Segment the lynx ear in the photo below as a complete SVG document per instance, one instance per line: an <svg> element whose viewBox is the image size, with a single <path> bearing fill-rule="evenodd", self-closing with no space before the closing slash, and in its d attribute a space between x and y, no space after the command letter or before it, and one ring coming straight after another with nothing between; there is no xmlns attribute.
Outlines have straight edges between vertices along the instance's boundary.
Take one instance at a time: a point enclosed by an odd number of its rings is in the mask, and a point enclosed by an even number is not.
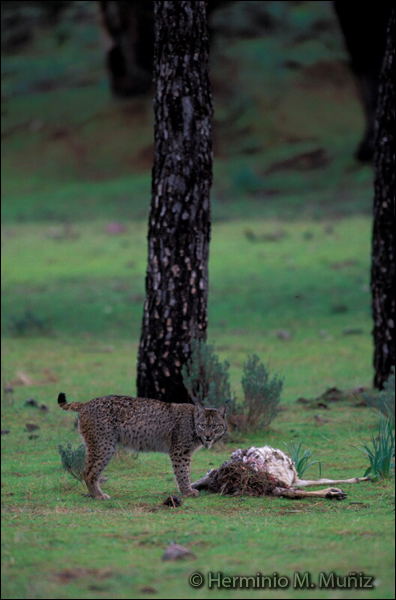
<svg viewBox="0 0 396 600"><path fill-rule="evenodd" d="M198 410L198 413L201 414L204 412L204 408L203 406L197 398L193 398L193 401Z"/></svg>
<svg viewBox="0 0 396 600"><path fill-rule="evenodd" d="M227 406L230 401L230 399L229 399L225 401L224 405L220 408L219 407L218 412L222 418L225 418L227 411Z"/></svg>

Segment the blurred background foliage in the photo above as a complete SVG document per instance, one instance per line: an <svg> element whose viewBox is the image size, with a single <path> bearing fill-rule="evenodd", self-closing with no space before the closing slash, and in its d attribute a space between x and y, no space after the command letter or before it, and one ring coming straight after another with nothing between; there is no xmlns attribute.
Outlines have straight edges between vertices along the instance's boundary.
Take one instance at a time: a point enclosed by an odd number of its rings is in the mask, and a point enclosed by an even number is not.
<svg viewBox="0 0 396 600"><path fill-rule="evenodd" d="M287 370L286 391L308 385L303 367L309 367L315 392L324 389L320 379L343 386L369 380L372 351L369 276L373 185L372 165L359 163L353 156L364 130L364 114L332 2L218 2L210 13L211 73L214 101L214 182L212 190L213 225L210 266L209 334L234 367L236 387L248 353L257 352L264 358L272 356L271 366L283 373ZM2 175L3 261L3 333L11 337L71 336L84 346L91 335L101 340L130 340L128 364L133 365L136 345L140 332L147 253L146 240L153 156L153 85L144 93L124 99L113 96L105 61L109 44L98 2L12 2L2 2ZM12 356L22 351L8 346Z"/></svg>
<svg viewBox="0 0 396 600"><path fill-rule="evenodd" d="M244 2L221 2L210 14L211 44L211 72L215 110L214 137L215 173L213 192L213 216L219 219L253 215L273 216L281 212L283 217L340 215L370 211L372 171L370 167L356 163L352 156L364 129L364 120L354 79L349 69L344 44L331 2ZM152 88L146 94L123 100L113 100L105 65L106 38L97 2L71 2L2 2L2 100L3 134L3 217L6 221L88 219L91 215L107 217L146 218L153 156Z"/></svg>

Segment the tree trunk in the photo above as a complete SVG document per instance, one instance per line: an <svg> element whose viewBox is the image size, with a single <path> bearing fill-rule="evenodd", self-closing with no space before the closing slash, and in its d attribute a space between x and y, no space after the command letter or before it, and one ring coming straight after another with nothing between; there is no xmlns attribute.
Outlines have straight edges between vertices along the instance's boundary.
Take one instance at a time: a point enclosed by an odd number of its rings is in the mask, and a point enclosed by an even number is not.
<svg viewBox="0 0 396 600"><path fill-rule="evenodd" d="M115 96L126 97L146 93L151 89L153 76L154 30L154 2L150 0L100 0L99 4L102 18L102 22L108 41L108 46L106 62L112 91ZM207 0L206 5L207 17L220 6L228 2L217 0ZM46 2L42 5L63 4L60 2ZM210 24L208 24L210 37Z"/></svg>
<svg viewBox="0 0 396 600"><path fill-rule="evenodd" d="M374 152L375 122L375 115L377 103L379 78L386 42L386 31L390 16L391 2L380 2L364 1L359 4L335 0L334 6L351 60L351 66L358 83L366 121L365 133L356 152L356 159L363 161L372 161Z"/></svg>
<svg viewBox="0 0 396 600"><path fill-rule="evenodd" d="M181 369L190 357L192 339L206 339L208 287L208 264L210 233L210 204L209 195L212 178L212 156L211 131L213 110L208 67L208 42L205 1L156 1L155 6L155 58L154 62L156 86L155 111L155 150L152 183L152 197L148 237L148 263L146 281L146 296L139 353L137 386L139 395L174 402L188 402L189 398L182 380Z"/></svg>
<svg viewBox="0 0 396 600"><path fill-rule="evenodd" d="M103 0L99 1L104 28L110 41L107 57L107 66L109 74L111 88L114 95L120 97L126 97L148 92L152 85L153 54L154 44L153 6L153 0Z"/></svg>
<svg viewBox="0 0 396 600"><path fill-rule="evenodd" d="M391 368L395 363L395 199L395 37L395 18L393 8L387 34L387 44L381 73L377 113L377 126L375 150L375 188L371 283L374 326L373 332L375 349L374 356L375 377L374 382L375 387L382 389L391 372Z"/></svg>

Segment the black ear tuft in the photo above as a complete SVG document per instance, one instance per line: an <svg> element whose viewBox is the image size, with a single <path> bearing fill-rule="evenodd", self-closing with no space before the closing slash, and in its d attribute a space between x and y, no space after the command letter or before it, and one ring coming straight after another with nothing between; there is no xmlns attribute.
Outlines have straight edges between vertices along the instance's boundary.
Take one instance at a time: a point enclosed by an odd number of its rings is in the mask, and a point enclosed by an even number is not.
<svg viewBox="0 0 396 600"><path fill-rule="evenodd" d="M67 403L67 401L65 393L60 393L58 396L58 403L59 405L63 405Z"/></svg>
<svg viewBox="0 0 396 600"><path fill-rule="evenodd" d="M199 400L195 397L193 399L194 404L200 413L204 410L204 407Z"/></svg>
<svg viewBox="0 0 396 600"><path fill-rule="evenodd" d="M218 409L218 411L223 418L224 418L227 412L228 405L231 400L229 399L228 399L224 402L223 406Z"/></svg>

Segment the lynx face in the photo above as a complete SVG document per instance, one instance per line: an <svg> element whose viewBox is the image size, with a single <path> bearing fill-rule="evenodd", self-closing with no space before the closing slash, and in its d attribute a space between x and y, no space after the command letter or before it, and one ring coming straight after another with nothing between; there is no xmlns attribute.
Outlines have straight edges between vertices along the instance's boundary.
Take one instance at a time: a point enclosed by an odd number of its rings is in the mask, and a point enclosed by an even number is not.
<svg viewBox="0 0 396 600"><path fill-rule="evenodd" d="M210 449L216 441L217 441L227 432L226 405L219 409L208 408L206 409L198 403L196 403L198 410L198 415L195 423L196 433L205 448Z"/></svg>

